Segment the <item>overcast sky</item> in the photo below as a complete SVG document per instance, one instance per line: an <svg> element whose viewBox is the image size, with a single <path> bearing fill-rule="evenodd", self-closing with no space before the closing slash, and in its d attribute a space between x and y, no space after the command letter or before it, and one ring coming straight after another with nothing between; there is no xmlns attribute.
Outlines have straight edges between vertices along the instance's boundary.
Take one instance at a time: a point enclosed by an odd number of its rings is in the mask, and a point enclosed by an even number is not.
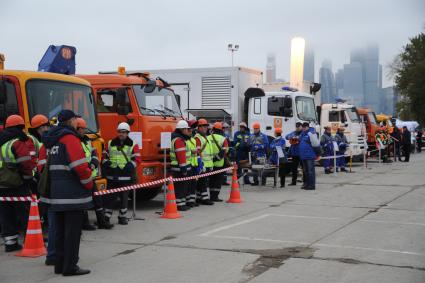
<svg viewBox="0 0 425 283"><path fill-rule="evenodd" d="M6 68L34 70L49 44L67 44L77 47L77 73L94 73L100 70L115 70L120 64L129 69L150 69L229 66L232 61L226 44L237 43L241 48L235 55L235 65L265 70L267 52L274 52L277 57L277 77L289 79L290 38L301 35L315 50L316 75L324 57L332 59L334 71L349 61L350 49L363 46L370 42L376 42L380 47L380 61L385 67L407 42L409 38L424 30L425 20L425 0L264 0L260 1L240 0L166 0L112 1L74 0L70 1L50 0L0 0L0 53L6 54ZM391 81L384 81L384 85L389 85Z"/></svg>

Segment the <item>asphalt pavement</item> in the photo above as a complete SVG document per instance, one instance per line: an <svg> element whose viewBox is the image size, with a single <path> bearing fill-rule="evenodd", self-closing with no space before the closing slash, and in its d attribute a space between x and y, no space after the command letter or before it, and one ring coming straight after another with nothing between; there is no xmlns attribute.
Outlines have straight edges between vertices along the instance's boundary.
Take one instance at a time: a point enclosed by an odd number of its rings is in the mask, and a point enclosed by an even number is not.
<svg viewBox="0 0 425 283"><path fill-rule="evenodd" d="M363 163L355 163L351 173L325 175L322 168L316 167L317 177L317 191L303 191L299 187L273 188L271 177L266 187L241 186L242 204L217 203L213 206L202 206L183 213L180 219L160 219L158 212L162 211L163 200L161 195L149 203L137 202L136 217L146 219L130 221L128 226L116 225L113 230L87 231L83 233L80 254L80 267L91 269L92 273L78 278L62 277L53 273L53 268L44 265L44 257L34 258L23 258L8 254L0 247L0 282L97 282L316 282L398 282L425 282L425 153L412 155L410 163L399 162L387 164L368 162L368 168L364 168ZM221 198L228 199L229 188L223 188ZM116 210L112 221L117 222Z"/></svg>

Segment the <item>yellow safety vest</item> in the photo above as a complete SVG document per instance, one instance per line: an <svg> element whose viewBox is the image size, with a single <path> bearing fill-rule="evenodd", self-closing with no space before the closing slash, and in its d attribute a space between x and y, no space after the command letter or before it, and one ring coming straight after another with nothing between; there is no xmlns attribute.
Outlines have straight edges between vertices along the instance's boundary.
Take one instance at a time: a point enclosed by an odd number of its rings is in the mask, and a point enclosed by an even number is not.
<svg viewBox="0 0 425 283"><path fill-rule="evenodd" d="M200 150L201 148L200 154L205 167L207 168L211 168L214 166L213 159L213 150L212 145L208 138L205 137L198 133L194 136L197 137L198 137L201 143Z"/></svg>
<svg viewBox="0 0 425 283"><path fill-rule="evenodd" d="M91 142L89 142L86 144L85 142L81 142L82 147L84 151L88 164L89 162L89 167L91 162L92 156L93 148L91 144ZM92 170L92 178L94 178L98 176L98 170L99 169L95 168L93 169Z"/></svg>
<svg viewBox="0 0 425 283"><path fill-rule="evenodd" d="M185 142L186 160L186 164L181 164L179 165L176 157L175 150L175 141L179 138L175 138L172 140L171 147L170 156L171 162L171 166L176 167L174 168L178 167L189 166L187 165L191 164L191 151L188 145L188 142Z"/></svg>
<svg viewBox="0 0 425 283"><path fill-rule="evenodd" d="M120 167L118 168L123 169L127 163L127 160L131 161L133 149L135 144L131 146L126 145L122 146L122 151L118 149L118 146L111 146L111 140L108 142L109 160L111 163L110 168L115 168Z"/></svg>
<svg viewBox="0 0 425 283"><path fill-rule="evenodd" d="M223 167L224 165L224 158L219 159L221 158L218 155L221 149L222 151L223 147L225 139L226 138L221 135L217 134L212 134L208 136L208 138L212 146L212 151L214 158L215 156L214 166L217 167Z"/></svg>

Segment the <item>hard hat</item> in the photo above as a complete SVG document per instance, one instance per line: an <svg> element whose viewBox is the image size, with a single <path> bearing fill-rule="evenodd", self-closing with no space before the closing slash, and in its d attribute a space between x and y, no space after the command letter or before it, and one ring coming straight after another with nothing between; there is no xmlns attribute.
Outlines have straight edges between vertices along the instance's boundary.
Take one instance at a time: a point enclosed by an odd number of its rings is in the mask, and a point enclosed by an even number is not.
<svg viewBox="0 0 425 283"><path fill-rule="evenodd" d="M189 119L188 124L190 127L191 128L196 128L197 126L197 121L195 120L190 120Z"/></svg>
<svg viewBox="0 0 425 283"><path fill-rule="evenodd" d="M221 130L223 129L223 126L221 122L215 122L213 126L214 129Z"/></svg>
<svg viewBox="0 0 425 283"><path fill-rule="evenodd" d="M256 123L253 123L252 127L254 128L252 129L260 129L260 123L258 122L254 122Z"/></svg>
<svg viewBox="0 0 425 283"><path fill-rule="evenodd" d="M276 133L274 134L282 134L282 128L275 128L274 132Z"/></svg>
<svg viewBox="0 0 425 283"><path fill-rule="evenodd" d="M241 127L243 127L248 128L246 123L244 122L242 122L238 125Z"/></svg>
<svg viewBox="0 0 425 283"><path fill-rule="evenodd" d="M35 129L41 127L41 126L49 124L49 121L47 117L41 114L36 114L31 120L31 127Z"/></svg>
<svg viewBox="0 0 425 283"><path fill-rule="evenodd" d="M206 119L205 119L202 118L198 120L198 127L201 126L209 126L209 124Z"/></svg>
<svg viewBox="0 0 425 283"><path fill-rule="evenodd" d="M180 120L176 125L176 129L188 129L190 128L187 122L188 121L182 120Z"/></svg>
<svg viewBox="0 0 425 283"><path fill-rule="evenodd" d="M77 118L77 128L81 128L86 129L87 127L87 125L84 119L82 118Z"/></svg>
<svg viewBox="0 0 425 283"><path fill-rule="evenodd" d="M117 130L118 131L125 131L130 132L130 128L129 124L125 122L122 122L118 125Z"/></svg>
<svg viewBox="0 0 425 283"><path fill-rule="evenodd" d="M6 119L5 128L8 128L18 126L25 126L25 125L24 121L22 117L18 115L11 115Z"/></svg>

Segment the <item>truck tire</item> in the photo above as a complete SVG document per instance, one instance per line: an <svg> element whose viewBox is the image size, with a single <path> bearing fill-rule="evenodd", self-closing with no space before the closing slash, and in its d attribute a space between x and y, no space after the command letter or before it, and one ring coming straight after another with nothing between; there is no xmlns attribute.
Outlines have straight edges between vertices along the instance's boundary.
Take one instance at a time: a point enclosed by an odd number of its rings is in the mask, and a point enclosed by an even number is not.
<svg viewBox="0 0 425 283"><path fill-rule="evenodd" d="M158 186L160 187L153 187L136 190L137 194L137 200L143 201L147 201L151 200L157 196L161 190L162 186Z"/></svg>

